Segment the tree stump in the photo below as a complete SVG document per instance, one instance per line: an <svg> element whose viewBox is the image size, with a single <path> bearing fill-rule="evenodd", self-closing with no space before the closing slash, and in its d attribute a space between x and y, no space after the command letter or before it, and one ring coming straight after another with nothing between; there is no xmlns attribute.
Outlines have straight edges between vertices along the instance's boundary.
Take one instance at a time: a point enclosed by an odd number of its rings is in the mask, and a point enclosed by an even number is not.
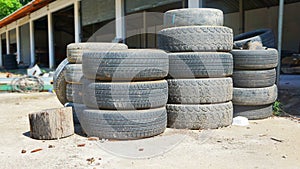
<svg viewBox="0 0 300 169"><path fill-rule="evenodd" d="M43 140L48 140L62 138L69 136L74 134L74 126L73 121L72 108L70 107L63 107L65 108L53 109L45 110L37 113L29 114L30 128L30 136L33 138Z"/></svg>

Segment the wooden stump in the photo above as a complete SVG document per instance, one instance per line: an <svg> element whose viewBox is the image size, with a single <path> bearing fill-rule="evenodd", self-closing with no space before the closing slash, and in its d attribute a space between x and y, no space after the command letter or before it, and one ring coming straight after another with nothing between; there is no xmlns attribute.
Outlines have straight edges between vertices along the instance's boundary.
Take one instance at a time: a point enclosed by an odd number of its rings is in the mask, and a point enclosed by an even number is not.
<svg viewBox="0 0 300 169"><path fill-rule="evenodd" d="M45 140L56 139L66 137L74 134L74 126L73 121L72 108L70 107L63 107L65 108L51 109L42 111L37 113L29 114L30 128L30 133L31 137L36 139Z"/></svg>

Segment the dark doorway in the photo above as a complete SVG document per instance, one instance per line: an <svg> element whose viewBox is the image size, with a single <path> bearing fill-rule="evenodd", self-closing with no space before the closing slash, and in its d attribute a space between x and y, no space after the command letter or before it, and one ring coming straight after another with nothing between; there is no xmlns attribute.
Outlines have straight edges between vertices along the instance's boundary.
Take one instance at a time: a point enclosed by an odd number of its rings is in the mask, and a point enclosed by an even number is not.
<svg viewBox="0 0 300 169"><path fill-rule="evenodd" d="M53 36L54 40L55 60L55 64L58 65L65 57L66 59L66 49L68 44L73 43L75 38L74 21L74 5L67 7L54 13L53 14L53 28L54 32Z"/></svg>
<svg viewBox="0 0 300 169"><path fill-rule="evenodd" d="M49 65L49 56L48 37L48 23L47 16L46 16L34 21L34 30L35 48L36 64L37 64L42 67L48 67Z"/></svg>

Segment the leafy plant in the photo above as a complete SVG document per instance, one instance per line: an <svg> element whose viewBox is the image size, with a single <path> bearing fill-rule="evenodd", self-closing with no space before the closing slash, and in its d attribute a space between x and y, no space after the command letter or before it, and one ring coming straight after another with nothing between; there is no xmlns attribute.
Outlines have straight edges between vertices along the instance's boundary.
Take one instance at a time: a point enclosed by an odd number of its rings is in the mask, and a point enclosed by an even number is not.
<svg viewBox="0 0 300 169"><path fill-rule="evenodd" d="M7 16L12 13L23 6L22 5L18 0L0 0L0 19L1 19Z"/></svg>
<svg viewBox="0 0 300 169"><path fill-rule="evenodd" d="M277 116L281 116L284 112L282 106L283 106L281 102L280 101L276 101L273 105L273 115Z"/></svg>

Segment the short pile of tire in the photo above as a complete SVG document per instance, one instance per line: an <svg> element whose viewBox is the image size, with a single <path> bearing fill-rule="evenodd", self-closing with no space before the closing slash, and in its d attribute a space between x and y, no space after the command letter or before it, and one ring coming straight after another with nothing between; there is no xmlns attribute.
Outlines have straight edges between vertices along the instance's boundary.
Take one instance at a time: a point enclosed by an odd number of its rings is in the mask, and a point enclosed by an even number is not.
<svg viewBox="0 0 300 169"><path fill-rule="evenodd" d="M264 50L232 50L231 52L234 58L234 65L233 82L234 86L233 95L234 112L234 116L241 116L246 117L251 120L260 119L266 118L272 116L273 112L272 105L276 101L277 97L277 86L275 85L276 77L276 72L275 68L277 67L278 59L278 53L276 49L271 48Z"/></svg>
<svg viewBox="0 0 300 169"><path fill-rule="evenodd" d="M89 136L95 136L108 139L135 139L154 136L162 133L166 129L167 121L166 105L168 96L168 85L166 80L164 80L168 73L169 65L168 54L161 50L139 49L128 49L126 45L122 44L104 43L81 43L77 44L70 44L67 49L69 62L77 64L72 65L70 64L66 66L66 71L65 76L71 77L79 83L82 87L73 86L67 89L67 93L71 93L73 105L77 117L84 132Z"/></svg>
<svg viewBox="0 0 300 169"><path fill-rule="evenodd" d="M233 71L233 60L232 56L229 52L233 46L233 33L232 29L223 26L223 12L217 9L195 8L193 9L182 9L167 11L164 15L164 23L168 28L161 30L158 36L158 42L159 48L168 51L170 65L168 78L169 95L167 107L168 119L168 127L180 129L213 129L227 126L231 124L233 115L232 96L233 85L231 76Z"/></svg>

